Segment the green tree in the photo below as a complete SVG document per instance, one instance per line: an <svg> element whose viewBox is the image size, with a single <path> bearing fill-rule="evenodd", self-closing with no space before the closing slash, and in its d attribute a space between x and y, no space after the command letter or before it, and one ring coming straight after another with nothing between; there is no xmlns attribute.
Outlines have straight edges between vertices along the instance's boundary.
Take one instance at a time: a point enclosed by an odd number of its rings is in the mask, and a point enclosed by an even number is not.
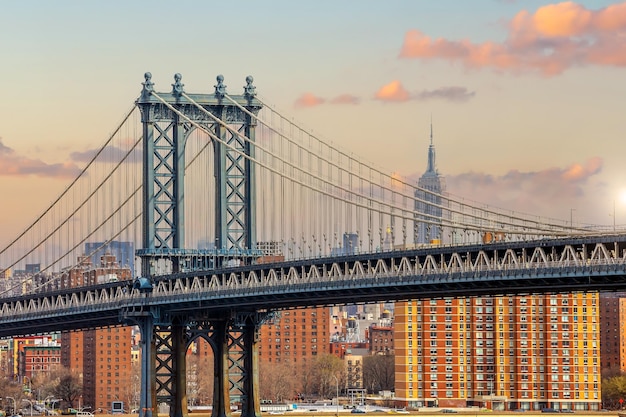
<svg viewBox="0 0 626 417"><path fill-rule="evenodd" d="M622 407L619 400L626 398L626 376L614 376L609 378L602 381L602 400L604 407L615 409Z"/></svg>

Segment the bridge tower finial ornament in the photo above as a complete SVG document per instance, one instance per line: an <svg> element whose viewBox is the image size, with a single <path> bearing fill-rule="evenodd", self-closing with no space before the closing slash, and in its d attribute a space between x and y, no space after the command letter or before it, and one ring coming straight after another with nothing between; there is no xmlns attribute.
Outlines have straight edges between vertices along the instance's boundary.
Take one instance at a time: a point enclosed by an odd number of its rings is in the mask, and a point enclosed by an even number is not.
<svg viewBox="0 0 626 417"><path fill-rule="evenodd" d="M176 73L174 76L175 83L173 84L172 85L173 89L172 94L177 97L180 97L184 91L184 84L180 81L182 80L182 76L180 73Z"/></svg>
<svg viewBox="0 0 626 417"><path fill-rule="evenodd" d="M143 87L141 95L141 99L143 100L148 99L154 88L154 84L151 80L152 75L151 72L146 72L144 75L145 81L142 83Z"/></svg>
<svg viewBox="0 0 626 417"><path fill-rule="evenodd" d="M216 79L217 83L214 87L215 87L215 95L219 98L223 98L226 93L226 86L224 83L224 76L220 74L221 75L217 75Z"/></svg>
<svg viewBox="0 0 626 417"><path fill-rule="evenodd" d="M246 80L246 85L242 88L244 88L244 95L249 99L254 98L256 95L256 87L252 84L254 80L252 76L248 75L245 80Z"/></svg>

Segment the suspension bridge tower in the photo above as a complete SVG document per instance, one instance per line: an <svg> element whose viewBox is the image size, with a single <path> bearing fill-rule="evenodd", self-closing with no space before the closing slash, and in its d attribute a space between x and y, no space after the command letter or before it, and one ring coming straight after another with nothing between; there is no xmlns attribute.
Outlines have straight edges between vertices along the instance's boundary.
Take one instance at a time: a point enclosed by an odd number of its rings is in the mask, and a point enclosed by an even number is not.
<svg viewBox="0 0 626 417"><path fill-rule="evenodd" d="M143 135L143 247L136 252L141 259L141 275L134 284L149 301L152 286L159 285L159 275L218 268L233 259L246 264L257 255L255 229L254 148L256 117L262 106L256 95L252 77L248 75L242 95L228 95L223 76L219 75L212 94L187 94L180 74L175 74L171 91L157 93L150 73L146 73L141 94L136 103L141 112ZM121 312L122 321L140 326L142 334L142 388L140 400L140 417L156 417L158 404L169 404L171 417L183 417L187 414L185 357L188 346L196 339L203 338L211 345L214 355L214 384L213 417L228 417L230 413L230 392L238 391L242 407L242 415L246 417L260 417L258 393L258 329L267 314L253 310L211 312L194 309L177 313L165 313L147 300L145 309ZM215 248L208 250L185 248L185 146L188 138L195 129L203 130L213 147L215 195L209 196L215 204Z"/></svg>

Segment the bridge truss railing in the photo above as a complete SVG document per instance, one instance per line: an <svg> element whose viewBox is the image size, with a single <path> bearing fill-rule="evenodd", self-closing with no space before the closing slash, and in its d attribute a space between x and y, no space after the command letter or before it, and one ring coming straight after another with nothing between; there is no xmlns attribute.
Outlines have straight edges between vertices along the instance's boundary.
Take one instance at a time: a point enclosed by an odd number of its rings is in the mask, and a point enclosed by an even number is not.
<svg viewBox="0 0 626 417"><path fill-rule="evenodd" d="M394 300L429 296L428 286L472 285L493 286L493 291L502 293L523 291L511 282L525 278L528 291L550 291L550 279L555 278L555 291L584 290L582 277L609 276L623 276L626 270L626 235L582 240L578 243L528 244L524 246L506 245L491 245L471 246L458 250L447 249L420 251L386 252L315 260L308 262L289 262L224 269L216 271L182 273L166 278L154 279L148 292L133 287L131 282L119 282L90 287L72 288L57 292L0 299L0 328L18 326L18 322L29 323L22 330L36 329L38 320L54 317L68 317L74 314L94 317L83 324L73 324L79 327L99 326L99 321L110 320L108 324L115 324L115 311L121 308L156 306L166 310L223 309L230 305L259 305L265 308L333 304L345 299L345 292L356 291L355 301ZM614 289L625 285L608 278L604 285L589 278L588 289ZM281 300L282 294L293 293L314 294L307 298L296 297L291 301ZM316 298L314 293L341 293L339 298ZM421 286L426 290L421 294L415 289ZM109 311L99 320L97 314ZM569 287L566 279L574 276ZM392 288L381 292L381 287ZM54 330L47 325L44 330Z"/></svg>

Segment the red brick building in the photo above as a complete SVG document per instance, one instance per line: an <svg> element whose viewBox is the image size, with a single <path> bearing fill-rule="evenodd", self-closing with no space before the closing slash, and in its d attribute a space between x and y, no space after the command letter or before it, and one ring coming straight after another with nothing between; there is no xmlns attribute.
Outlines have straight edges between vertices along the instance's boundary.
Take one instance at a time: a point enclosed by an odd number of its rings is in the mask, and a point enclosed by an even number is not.
<svg viewBox="0 0 626 417"><path fill-rule="evenodd" d="M27 380L42 374L47 374L60 365L60 344L56 337L47 335L41 336L34 336L14 338L10 344L8 353L10 373L16 378L20 380L27 377Z"/></svg>
<svg viewBox="0 0 626 417"><path fill-rule="evenodd" d="M387 326L371 325L368 332L370 353L374 355L381 354L394 354L394 330L392 326Z"/></svg>
<svg viewBox="0 0 626 417"><path fill-rule="evenodd" d="M621 353L624 351L624 333L621 328L626 311L625 305L626 301L626 293L600 293L600 351L601 367L602 371L617 372L622 371L626 371L625 355Z"/></svg>
<svg viewBox="0 0 626 417"><path fill-rule="evenodd" d="M61 364L78 374L82 377L83 389L82 405L92 407L92 410L110 410L112 401L124 401L127 407L134 395L131 380L131 327L124 326L110 328L68 332L61 332ZM62 288L104 283L112 281L130 280L132 276L130 269L119 267L114 256L108 254L101 257L101 264L93 267L88 257L81 258L79 267L68 271L63 274L61 281Z"/></svg>
<svg viewBox="0 0 626 417"><path fill-rule="evenodd" d="M369 349L369 342L354 342L338 341L334 341L330 343L330 352L334 355L342 359L344 359L347 354L356 349L362 350Z"/></svg>
<svg viewBox="0 0 626 417"><path fill-rule="evenodd" d="M295 371L302 370L319 355L330 354L329 325L329 310L326 306L325 307L311 308L281 311L280 316L268 323L261 326L259 345L259 360L266 362L293 362Z"/></svg>

